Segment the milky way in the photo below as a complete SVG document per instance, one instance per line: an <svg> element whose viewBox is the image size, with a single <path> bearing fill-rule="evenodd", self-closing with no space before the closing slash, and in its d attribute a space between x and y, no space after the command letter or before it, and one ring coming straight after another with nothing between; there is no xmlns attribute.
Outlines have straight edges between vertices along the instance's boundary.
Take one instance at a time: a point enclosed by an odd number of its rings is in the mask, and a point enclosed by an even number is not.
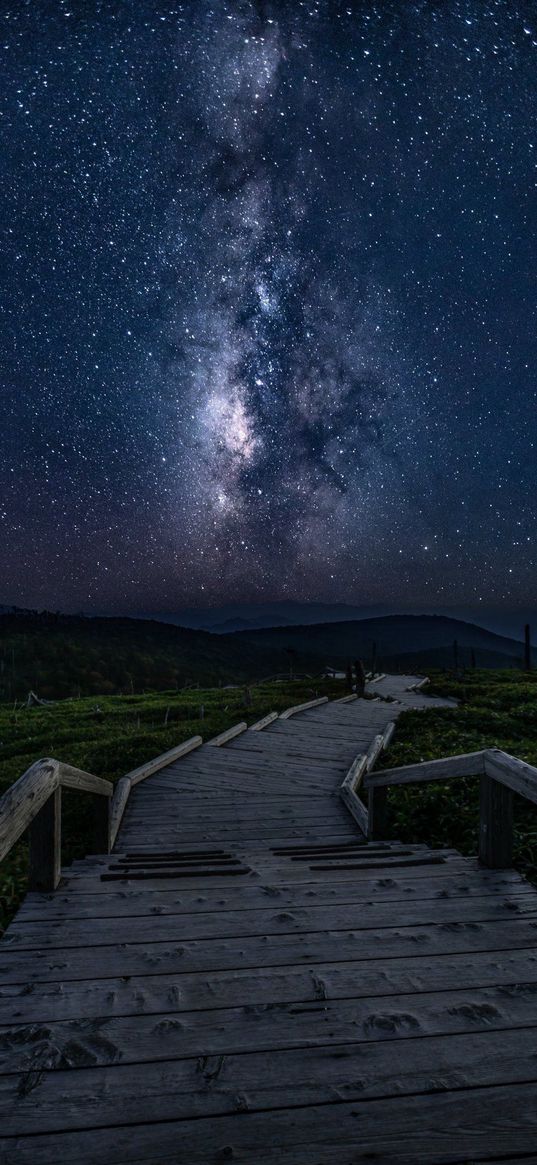
<svg viewBox="0 0 537 1165"><path fill-rule="evenodd" d="M535 240L537 18L533 5L505 2L346 3L154 2L36 3L4 6L3 154L8 174L4 229L2 388L5 420L0 475L4 540L0 601L74 609L135 612L236 600L291 598L368 602L521 604L532 600L535 580Z"/></svg>

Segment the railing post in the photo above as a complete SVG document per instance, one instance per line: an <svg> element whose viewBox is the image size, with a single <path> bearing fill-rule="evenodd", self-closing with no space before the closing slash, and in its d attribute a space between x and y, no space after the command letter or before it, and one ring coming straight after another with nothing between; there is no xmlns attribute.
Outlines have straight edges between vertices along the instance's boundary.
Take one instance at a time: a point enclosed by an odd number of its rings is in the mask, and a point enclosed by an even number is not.
<svg viewBox="0 0 537 1165"><path fill-rule="evenodd" d="M29 888L33 890L48 891L55 890L59 882L61 873L61 788L56 788L31 822L29 832L30 869L29 878Z"/></svg>
<svg viewBox="0 0 537 1165"><path fill-rule="evenodd" d="M100 794L94 794L90 796L93 803L93 852L97 854L110 853L110 804L111 798Z"/></svg>
<svg viewBox="0 0 537 1165"><path fill-rule="evenodd" d="M386 840L388 833L388 788L386 785L368 789L368 804L369 822L368 837L372 840Z"/></svg>
<svg viewBox="0 0 537 1165"><path fill-rule="evenodd" d="M512 864L513 826L513 795L511 789L485 774L480 779L479 861L488 868L499 869L510 868Z"/></svg>

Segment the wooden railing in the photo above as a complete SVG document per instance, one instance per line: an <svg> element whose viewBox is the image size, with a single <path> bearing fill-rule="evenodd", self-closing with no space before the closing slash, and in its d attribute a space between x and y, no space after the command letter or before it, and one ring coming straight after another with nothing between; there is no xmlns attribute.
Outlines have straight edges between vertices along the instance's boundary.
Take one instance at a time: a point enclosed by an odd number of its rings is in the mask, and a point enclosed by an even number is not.
<svg viewBox="0 0 537 1165"><path fill-rule="evenodd" d="M38 760L14 783L0 799L0 862L7 856L17 841L28 829L30 846L29 888L49 891L57 888L61 873L61 788L77 789L86 792L92 797L93 835L91 853L109 853L115 842L131 790L135 785L202 745L202 736L195 736L140 766L122 777L115 786L109 781L50 758ZM261 731L278 718L286 719L328 701L328 697L322 697L277 713L270 713L251 726L251 731ZM247 730L247 722L241 722L206 743L220 747ZM343 699L356 699L352 696Z"/></svg>
<svg viewBox="0 0 537 1165"><path fill-rule="evenodd" d="M110 849L114 845L132 787L153 774L187 754L194 749L202 745L203 741L201 736L197 735L163 753L128 773L118 781L115 787L111 806L110 825Z"/></svg>
<svg viewBox="0 0 537 1165"><path fill-rule="evenodd" d="M61 868L61 788L77 789L89 793L92 799L94 852L109 852L110 842L109 812L113 786L109 781L49 758L36 761L0 799L0 861L6 856L20 837L29 829L30 855L30 889L53 890L59 883Z"/></svg>
<svg viewBox="0 0 537 1165"><path fill-rule="evenodd" d="M434 782L463 777L480 776L479 847L479 861L489 868L508 868L512 866L513 839L513 793L520 794L533 804L537 804L537 768L498 749L486 750L403 767L370 772L363 768L361 776L361 786L368 794L368 811L362 806L367 818L367 835L373 839L387 836L387 793L389 788L406 784ZM353 792L357 797L358 789L355 784Z"/></svg>

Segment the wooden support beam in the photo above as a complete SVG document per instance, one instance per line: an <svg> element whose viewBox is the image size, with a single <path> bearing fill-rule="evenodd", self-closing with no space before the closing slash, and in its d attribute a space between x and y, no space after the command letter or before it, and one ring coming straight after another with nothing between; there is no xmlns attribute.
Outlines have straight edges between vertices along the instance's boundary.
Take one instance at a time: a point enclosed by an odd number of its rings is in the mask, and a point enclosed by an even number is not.
<svg viewBox="0 0 537 1165"><path fill-rule="evenodd" d="M59 883L61 872L61 787L56 787L31 822L29 832L29 855L30 861L29 888L33 890L54 891Z"/></svg>
<svg viewBox="0 0 537 1165"><path fill-rule="evenodd" d="M369 825L368 834L369 839L374 840L385 840L388 836L388 787L381 787L374 789L369 789L368 794L368 821Z"/></svg>
<svg viewBox="0 0 537 1165"><path fill-rule="evenodd" d="M92 802L93 818L93 845L92 852L99 854L108 854L110 851L110 797L98 794L92 794L90 797Z"/></svg>
<svg viewBox="0 0 537 1165"><path fill-rule="evenodd" d="M513 819L513 791L484 773L480 779L479 861L486 867L496 869L503 869L512 867Z"/></svg>
<svg viewBox="0 0 537 1165"><path fill-rule="evenodd" d="M376 788L368 789L368 837L372 840L386 839L389 835L388 822L388 786L383 786ZM368 751L367 758L367 773L371 770L378 756L388 746L396 727L394 721L388 723L383 733L375 738Z"/></svg>
<svg viewBox="0 0 537 1165"><path fill-rule="evenodd" d="M131 782L129 776L124 776L116 784L111 804L110 825L110 849L112 849L116 839L130 793L131 789Z"/></svg>

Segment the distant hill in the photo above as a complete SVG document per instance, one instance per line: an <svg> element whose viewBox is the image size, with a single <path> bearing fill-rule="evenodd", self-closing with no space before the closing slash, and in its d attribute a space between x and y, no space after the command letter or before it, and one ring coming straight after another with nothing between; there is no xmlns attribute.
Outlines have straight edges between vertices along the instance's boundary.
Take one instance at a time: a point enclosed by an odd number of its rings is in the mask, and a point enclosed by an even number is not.
<svg viewBox="0 0 537 1165"><path fill-rule="evenodd" d="M386 604L368 605L287 600L274 602L252 603L231 603L212 608L185 608L171 613L155 612L141 616L182 626L206 630L220 634L228 634L238 630L253 630L269 627L299 626L373 619L396 615L423 616L437 616L478 625L504 637L523 640L525 622L537 629L537 612L530 607L523 611L481 606L474 608L469 607L445 608L437 604L408 611L403 604Z"/></svg>
<svg viewBox="0 0 537 1165"><path fill-rule="evenodd" d="M232 603L216 608L198 609L186 608L173 613L159 613L152 617L162 621L193 628L209 630L214 633L227 634L236 630L272 627L283 627L289 625L303 625L353 620L387 613L385 608L379 609L364 606L333 603L289 601L258 603Z"/></svg>
<svg viewBox="0 0 537 1165"><path fill-rule="evenodd" d="M268 646L294 649L299 660L303 651L324 658L326 663L335 666L344 666L346 660L357 656L370 664L374 653L382 667L401 671L432 667L452 667L454 662L453 641L457 640L459 664L469 666L474 651L477 666L488 667L520 666L523 646L516 640L497 635L477 625L441 616L392 615L369 619L252 631L237 632L228 638L250 644L265 650Z"/></svg>
<svg viewBox="0 0 537 1165"><path fill-rule="evenodd" d="M424 672L433 667L454 667L453 640L458 640L458 666L470 666L473 652L478 667L520 667L523 645L472 624L440 616L385 616L372 619L232 632L216 634L151 620L76 616L11 610L0 615L0 700L24 698L31 689L44 698L138 692L148 689L165 690L187 686L243 683L292 672L318 676L326 667L344 668L348 659L362 658L368 667L372 664L374 643L376 667L384 670Z"/></svg>
<svg viewBox="0 0 537 1165"><path fill-rule="evenodd" d="M264 647L201 631L177 627L157 621L76 616L20 611L0 615L0 699L24 698L30 689L47 698L166 689L200 684L205 686L245 682L288 670L289 662L286 652L274 643ZM304 670L317 673L322 666L317 659L304 652Z"/></svg>

